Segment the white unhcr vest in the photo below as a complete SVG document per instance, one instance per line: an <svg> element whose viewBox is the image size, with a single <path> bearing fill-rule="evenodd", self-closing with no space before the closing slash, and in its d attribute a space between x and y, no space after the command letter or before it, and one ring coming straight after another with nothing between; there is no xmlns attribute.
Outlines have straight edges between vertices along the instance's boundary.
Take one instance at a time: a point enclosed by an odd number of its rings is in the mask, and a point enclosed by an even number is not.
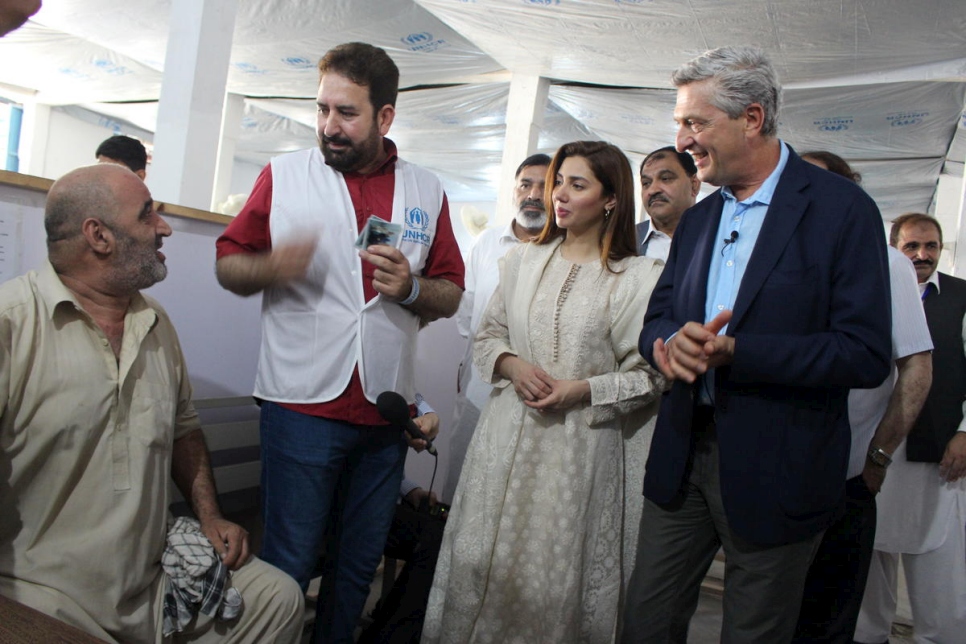
<svg viewBox="0 0 966 644"><path fill-rule="evenodd" d="M320 403L336 399L347 387L357 363L365 396L372 403L382 391L397 391L410 403L414 398L414 363L419 317L397 303L384 300L380 294L366 304L361 276L362 262L354 245L358 232L355 211L342 174L326 165L318 148L275 157L271 160L273 191L269 228L273 247L315 234L320 240L305 278L285 285L266 288L263 294L261 344L254 396L275 402ZM436 175L398 159L396 163L392 213L372 213L404 227L399 249L407 257L414 275L420 275L435 234L444 192Z"/></svg>

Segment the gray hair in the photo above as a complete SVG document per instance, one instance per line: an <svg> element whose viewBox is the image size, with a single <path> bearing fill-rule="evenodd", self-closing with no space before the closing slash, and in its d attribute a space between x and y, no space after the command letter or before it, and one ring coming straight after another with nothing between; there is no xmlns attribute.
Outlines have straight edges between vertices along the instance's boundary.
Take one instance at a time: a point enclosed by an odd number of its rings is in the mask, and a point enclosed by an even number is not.
<svg viewBox="0 0 966 644"><path fill-rule="evenodd" d="M678 68L672 75L672 82L678 87L712 78L714 90L711 100L712 105L728 114L730 118L738 118L750 104L758 103L763 107L764 117L761 132L762 136L775 136L777 132L777 121L781 98L781 87L772 64L760 48L748 46L723 47L708 51Z"/></svg>

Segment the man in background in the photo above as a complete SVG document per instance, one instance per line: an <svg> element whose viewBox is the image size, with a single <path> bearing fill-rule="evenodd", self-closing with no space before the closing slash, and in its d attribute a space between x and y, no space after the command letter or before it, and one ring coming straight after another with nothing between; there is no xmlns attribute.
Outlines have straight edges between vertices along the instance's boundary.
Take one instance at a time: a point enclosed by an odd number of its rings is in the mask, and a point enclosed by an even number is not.
<svg viewBox="0 0 966 644"><path fill-rule="evenodd" d="M500 278L499 261L513 246L527 242L543 229L547 216L544 200L547 170L551 158L544 154L534 154L524 160L517 169L515 175L514 202L517 212L509 224L502 228L489 228L480 234L473 246L466 269L466 286L457 316L458 331L468 341L458 375L458 387L453 426L449 442L448 470L442 497L447 503L453 498L469 443L475 430L482 409L492 388L480 378L472 359L473 343L479 324Z"/></svg>
<svg viewBox="0 0 966 644"><path fill-rule="evenodd" d="M689 154L677 151L672 145L654 151L647 155L642 162L640 169L641 193L642 203L649 218L636 226L639 255L667 261L672 236L684 212L694 204L701 184L694 161Z"/></svg>
<svg viewBox="0 0 966 644"><path fill-rule="evenodd" d="M113 163L126 166L139 177L143 180L146 178L147 152L143 144L137 139L123 135L114 135L102 142L98 147L95 153L95 157L99 163Z"/></svg>
<svg viewBox="0 0 966 644"><path fill-rule="evenodd" d="M962 641L966 628L966 484L966 424L963 417L966 398L966 281L936 271L943 244L940 222L925 214L909 213L894 219L889 243L914 262L922 304L934 347L932 358L933 381L925 403L905 441L891 454L882 455L882 463L891 467L879 495L875 547L854 639L865 644L877 644L888 640L896 607L897 569L900 556L907 581L916 641L944 643Z"/></svg>

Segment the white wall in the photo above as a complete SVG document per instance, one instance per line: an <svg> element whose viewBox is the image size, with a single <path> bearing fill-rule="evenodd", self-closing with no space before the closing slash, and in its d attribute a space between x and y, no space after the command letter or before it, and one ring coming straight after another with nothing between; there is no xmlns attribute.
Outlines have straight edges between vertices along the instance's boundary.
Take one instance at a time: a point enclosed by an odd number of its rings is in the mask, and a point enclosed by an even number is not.
<svg viewBox="0 0 966 644"><path fill-rule="evenodd" d="M56 110L51 110L48 131L47 145L42 165L43 171L41 175L51 179L56 179L73 169L96 162L94 154L100 143L116 133L113 129L92 124Z"/></svg>
<svg viewBox="0 0 966 644"><path fill-rule="evenodd" d="M101 142L115 134L128 134L134 136L141 134L136 128L129 131L115 129L115 125L124 125L106 118L103 126L87 120L78 118L53 108L50 113L47 143L40 171L35 173L39 176L56 179L73 169L96 162L94 153ZM248 194L262 167L245 161L236 160L233 168L231 184L231 193L241 193ZM150 189L152 183L152 170L149 164L146 182Z"/></svg>

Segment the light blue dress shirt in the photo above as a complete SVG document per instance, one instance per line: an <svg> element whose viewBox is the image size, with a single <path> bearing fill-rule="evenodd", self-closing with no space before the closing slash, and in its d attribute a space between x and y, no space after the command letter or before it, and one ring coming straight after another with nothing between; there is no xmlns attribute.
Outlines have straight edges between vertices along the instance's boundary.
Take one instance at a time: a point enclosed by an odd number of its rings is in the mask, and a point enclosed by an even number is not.
<svg viewBox="0 0 966 644"><path fill-rule="evenodd" d="M788 160L789 152L785 143L781 140L779 162L773 171L753 195L739 202L728 186L721 190L724 203L712 253L709 271L705 309L705 323L709 322L722 311L733 309L739 288L779 180ZM699 392L699 404L713 405L714 374L713 368L704 375ZM723 335L727 329L727 324L718 334ZM737 238L733 237L733 232L738 232Z"/></svg>

